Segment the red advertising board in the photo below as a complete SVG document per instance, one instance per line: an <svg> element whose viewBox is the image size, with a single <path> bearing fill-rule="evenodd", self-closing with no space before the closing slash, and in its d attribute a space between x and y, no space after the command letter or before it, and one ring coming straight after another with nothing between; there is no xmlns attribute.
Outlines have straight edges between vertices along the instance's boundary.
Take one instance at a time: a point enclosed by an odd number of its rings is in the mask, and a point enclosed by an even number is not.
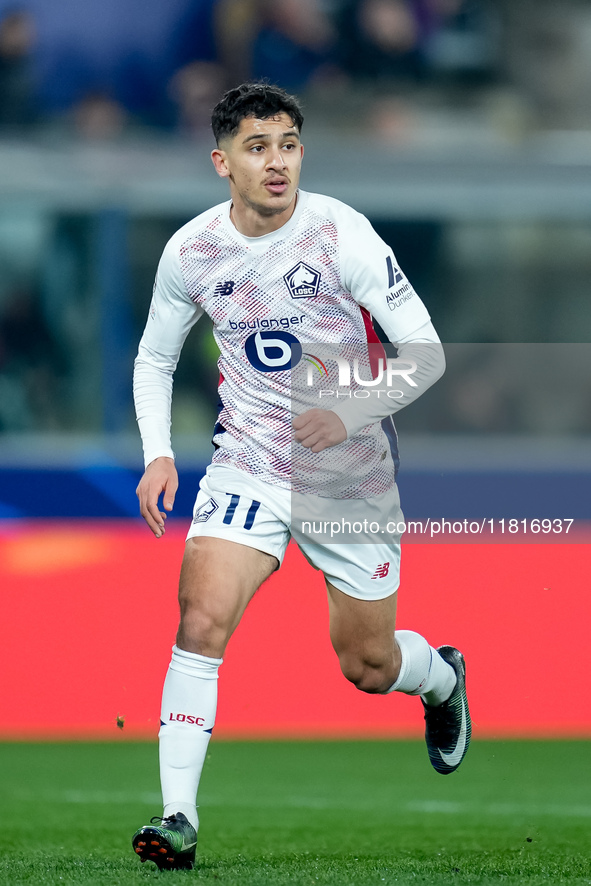
<svg viewBox="0 0 591 886"><path fill-rule="evenodd" d="M0 530L0 584L4 606L0 623L0 665L3 678L3 703L0 709L0 737L151 737L157 733L161 688L176 629L176 586L186 527L172 524L159 542L138 521L5 522ZM591 735L591 707L581 703L582 679L588 672L587 634L591 613L589 589L589 544L409 544L404 547L398 626L422 632L433 646L449 642L465 651L475 736ZM328 637L328 611L322 577L305 562L295 545L290 545L283 568L258 591L230 644L220 673L218 718L215 734L222 737L295 736L416 736L423 730L420 701L398 695L370 696L360 693L342 677ZM118 717L125 723L123 734L117 727Z"/></svg>

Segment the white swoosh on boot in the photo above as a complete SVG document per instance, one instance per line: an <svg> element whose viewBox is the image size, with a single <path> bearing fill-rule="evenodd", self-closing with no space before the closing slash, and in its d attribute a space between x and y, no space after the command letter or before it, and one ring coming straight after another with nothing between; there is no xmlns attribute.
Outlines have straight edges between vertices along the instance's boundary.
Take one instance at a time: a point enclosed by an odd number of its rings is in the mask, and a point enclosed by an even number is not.
<svg viewBox="0 0 591 886"><path fill-rule="evenodd" d="M466 711L464 699L462 697L462 719L459 738L455 749L450 753L446 753L439 749L439 753L444 763L449 766L457 766L461 761L465 750L467 734L466 725Z"/></svg>

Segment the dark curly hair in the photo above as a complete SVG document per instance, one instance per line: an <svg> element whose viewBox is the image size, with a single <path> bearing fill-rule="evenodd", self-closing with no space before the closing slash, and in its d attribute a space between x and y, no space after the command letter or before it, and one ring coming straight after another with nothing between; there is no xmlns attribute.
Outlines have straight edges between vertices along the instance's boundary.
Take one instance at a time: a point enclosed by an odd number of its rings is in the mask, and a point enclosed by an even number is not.
<svg viewBox="0 0 591 886"><path fill-rule="evenodd" d="M283 112L289 116L295 128L300 132L303 124L303 116L299 100L281 88L266 81L254 81L244 83L226 92L212 111L212 127L214 136L218 145L222 139L236 134L243 119L250 117L265 119L274 117Z"/></svg>

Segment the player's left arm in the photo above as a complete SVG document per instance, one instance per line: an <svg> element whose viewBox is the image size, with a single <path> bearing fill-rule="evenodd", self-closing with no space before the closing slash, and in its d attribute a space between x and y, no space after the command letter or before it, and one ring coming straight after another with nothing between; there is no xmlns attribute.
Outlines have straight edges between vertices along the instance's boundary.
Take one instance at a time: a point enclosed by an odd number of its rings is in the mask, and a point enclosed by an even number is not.
<svg viewBox="0 0 591 886"><path fill-rule="evenodd" d="M398 354L397 358L388 358L383 383L366 399L347 399L335 406L334 413L342 422L349 438L364 428L396 413L416 400L442 376L445 370L445 358L443 347L431 322L429 321L402 341L393 341L397 348Z"/></svg>
<svg viewBox="0 0 591 886"><path fill-rule="evenodd" d="M372 396L362 399L345 399L332 410L322 409L310 409L293 420L294 439L315 453L343 442L364 428L380 421L410 404L420 396L440 378L445 370L445 358L442 345L430 320L403 341L394 342L398 351L398 358L389 360L388 367L392 374L380 387L380 396ZM391 398L388 393L396 395Z"/></svg>
<svg viewBox="0 0 591 886"><path fill-rule="evenodd" d="M294 439L313 452L319 452L343 442L347 439L348 433L343 420L337 415L335 411L319 409L310 409L293 419Z"/></svg>
<svg viewBox="0 0 591 886"><path fill-rule="evenodd" d="M341 245L341 273L343 284L360 306L366 309L378 322L398 352L398 358L388 358L381 394L361 399L344 399L332 410L312 409L294 419L295 439L316 453L342 442L362 429L391 415L413 402L438 380L445 370L445 357L442 345L425 306L399 267L392 251L378 236L365 218L357 213L351 213Z"/></svg>

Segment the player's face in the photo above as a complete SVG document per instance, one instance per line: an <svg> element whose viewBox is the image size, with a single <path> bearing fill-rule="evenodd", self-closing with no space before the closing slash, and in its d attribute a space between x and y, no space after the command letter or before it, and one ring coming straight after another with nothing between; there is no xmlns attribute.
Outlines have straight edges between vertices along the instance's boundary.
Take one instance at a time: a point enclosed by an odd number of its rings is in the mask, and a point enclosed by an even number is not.
<svg viewBox="0 0 591 886"><path fill-rule="evenodd" d="M289 219L295 206L295 195L299 182L303 151L298 132L288 114L282 113L273 118L261 119L251 117L243 119L236 135L225 140L220 147L211 154L218 175L228 178L233 204L234 220L238 228L277 229Z"/></svg>

